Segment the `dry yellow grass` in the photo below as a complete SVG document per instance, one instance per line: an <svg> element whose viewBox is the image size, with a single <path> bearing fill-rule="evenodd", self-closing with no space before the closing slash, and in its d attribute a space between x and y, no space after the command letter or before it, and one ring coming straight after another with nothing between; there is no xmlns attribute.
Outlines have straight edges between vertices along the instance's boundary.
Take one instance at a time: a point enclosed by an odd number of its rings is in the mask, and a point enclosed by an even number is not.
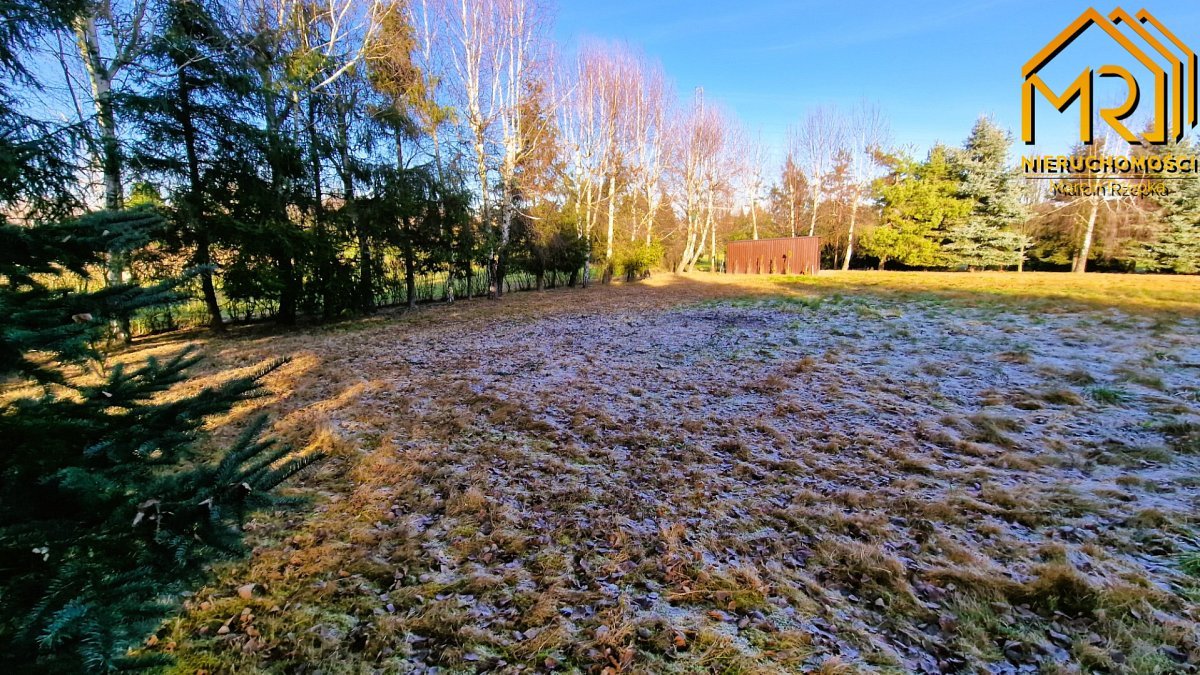
<svg viewBox="0 0 1200 675"><path fill-rule="evenodd" d="M973 303L1003 302L1035 307L1080 306L1095 308L1111 307L1130 312L1145 313L1167 312L1188 315L1200 315L1200 276L1188 276L1105 274L1076 274L1033 272L989 272L967 273L945 272L886 272L853 271L849 272L824 272L814 277L790 277L781 284L851 293L876 292L895 294L930 294Z"/></svg>

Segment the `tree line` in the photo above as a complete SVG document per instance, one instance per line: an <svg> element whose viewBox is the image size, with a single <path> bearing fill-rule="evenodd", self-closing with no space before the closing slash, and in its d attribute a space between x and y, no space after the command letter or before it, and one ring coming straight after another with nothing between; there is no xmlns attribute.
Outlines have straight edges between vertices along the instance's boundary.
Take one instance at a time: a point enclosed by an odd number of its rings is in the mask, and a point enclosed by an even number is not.
<svg viewBox="0 0 1200 675"><path fill-rule="evenodd" d="M821 236L826 265L849 269L851 265L921 269L1069 270L1080 273L1088 271L1200 273L1200 176L1169 179L1168 195L1136 190L1122 191L1084 190L1054 193L1049 182L1026 178L1012 160L1013 137L987 117L981 117L960 147L937 145L918 158L908 149L854 139L855 116L819 107L793 128L779 180L765 198L772 228L767 233L774 236ZM1131 147L1101 136L1094 145L1072 147L1070 157L1089 158L1108 154L1159 155L1191 155L1197 151L1189 141L1168 146ZM1074 185L1094 188L1115 179L1090 173L1073 173L1064 177ZM1132 187L1164 180L1163 176L1141 175L1123 182ZM757 238L760 227L752 221L749 234Z"/></svg>
<svg viewBox="0 0 1200 675"><path fill-rule="evenodd" d="M793 127L775 172L771 148L701 90L681 100L662 66L629 46L592 41L565 55L547 38L550 8L534 0L254 0L77 0L77 12L9 55L34 64L14 85L26 102L20 112L59 145L57 170L72 177L59 191L29 183L7 208L10 221L27 223L93 209L147 208L164 216L153 232L129 233L105 257L107 282L150 282L195 271L189 286L215 331L229 319L272 316L285 325L304 315L331 318L434 297L501 296L510 288L589 283L593 275L637 277L651 267L720 269L724 242L734 238L810 235L823 238L825 267L987 268L1193 270L1193 231L1168 224L1191 218L1188 181L1172 202L1095 203L1049 196L1044 185L1018 179L1010 164L1011 137L984 119L961 148L936 147L922 159L892 144L886 120L876 105L813 108Z"/></svg>

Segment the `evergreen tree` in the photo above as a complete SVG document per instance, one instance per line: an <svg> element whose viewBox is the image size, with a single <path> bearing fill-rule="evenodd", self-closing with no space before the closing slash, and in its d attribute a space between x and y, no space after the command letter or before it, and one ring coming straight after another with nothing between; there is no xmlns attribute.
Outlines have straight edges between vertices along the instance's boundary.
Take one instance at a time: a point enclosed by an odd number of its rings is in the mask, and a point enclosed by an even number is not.
<svg viewBox="0 0 1200 675"><path fill-rule="evenodd" d="M1158 175L1145 177L1149 182L1162 181L1168 185L1169 194L1153 198L1151 205L1139 204L1144 210L1154 213L1158 226L1127 249L1137 269L1143 271L1189 274L1200 273L1200 180L1193 176L1175 180L1178 176ZM1146 158L1163 157L1167 155L1186 156L1196 154L1198 148L1189 138L1179 142L1172 140L1163 145L1141 146L1130 149L1135 154Z"/></svg>
<svg viewBox="0 0 1200 675"><path fill-rule="evenodd" d="M939 244L947 229L957 226L970 212L971 203L958 195L959 183L953 172L944 147L936 146L923 163L903 156L884 156L879 159L889 170L889 175L876 183L876 194L883 207L879 224L860 239L860 252L878 258L880 270L892 260L910 266L934 266L943 262Z"/></svg>
<svg viewBox="0 0 1200 675"><path fill-rule="evenodd" d="M457 236L469 222L469 196L437 180L434 167L424 166L408 169L397 169L386 166L377 168L372 176L371 196L359 199L355 206L355 220L360 236L366 238L376 252L389 248L397 252L404 268L405 300L410 308L416 305L416 276L446 270L455 260L458 249Z"/></svg>
<svg viewBox="0 0 1200 675"><path fill-rule="evenodd" d="M151 40L145 57L152 69L143 71L147 80L123 101L140 132L131 160L135 168L177 187L171 201L172 239L190 252L191 263L197 267L211 328L220 332L224 328L214 280L212 246L222 242L238 248L249 233L224 216L229 189L222 162L232 149L242 149L250 145L254 129L244 121L249 84L237 59L239 52L224 34L221 6L201 0L166 0L163 10L162 33Z"/></svg>
<svg viewBox="0 0 1200 675"><path fill-rule="evenodd" d="M235 41L246 50L245 68L252 76L253 119L260 121L252 145L238 148L241 157L225 166L240 194L231 210L237 222L252 224L255 228L251 250L241 250L236 270L229 271L267 292L257 296L277 303L276 319L283 325L296 324L304 287L302 268L312 243L312 237L298 227L289 214L291 207L311 213L313 186L305 181L304 153L297 141L301 134L298 105L300 84L312 79L313 61L321 61L319 51L301 52L296 47L288 26L276 23L296 20L289 14L276 15L264 7L254 9L252 23Z"/></svg>
<svg viewBox="0 0 1200 675"><path fill-rule="evenodd" d="M252 376L235 378L188 396L160 396L182 380L199 358L187 350L161 363L153 359L135 368L114 367L96 384L74 375L67 365L97 358L115 312L173 300L168 284L146 289L126 284L91 293L64 291L63 275L95 269L123 232L142 228L118 224L154 217L138 212L103 212L72 223L31 227L0 224L0 375L41 383L39 393L0 402L0 550L0 654L34 672L86 672L138 664L127 651L159 623L175 595L194 583L212 557L238 551L241 519L247 510L270 502L269 491L314 458L288 458L289 449L257 438L264 422L255 423L228 452L214 458L196 452L197 433L206 420L257 394L261 377L280 364L272 364Z"/></svg>
<svg viewBox="0 0 1200 675"><path fill-rule="evenodd" d="M1011 229L1029 216L1021 197L1020 177L1008 163L1008 151L1012 141L1010 135L984 116L978 120L962 150L954 153L953 158L961 177L960 196L974 204L970 215L948 231L944 249L958 265L974 268L1021 266L1028 243L1025 236Z"/></svg>
<svg viewBox="0 0 1200 675"><path fill-rule="evenodd" d="M42 88L29 72L20 58L34 38L50 30L66 25L78 7L74 0L5 0L0 6L4 19L0 23L0 204L21 203L38 215L67 213L77 205L66 187L74 178L74 169L66 155L80 140L81 130L76 126L63 127L39 120L22 113L17 96L10 89L18 84L37 92Z"/></svg>
<svg viewBox="0 0 1200 675"><path fill-rule="evenodd" d="M146 288L123 282L93 292L71 290L91 271L103 268L108 252L132 250L162 226L161 218L151 209L97 212L75 220L29 226L9 223L0 215L0 377L33 393L5 397L0 406L0 651L8 672L92 672L139 664L128 650L158 624L175 595L195 582L213 556L237 551L242 515L270 500L269 490L314 459L288 457L289 450L257 438L263 422L252 425L229 452L213 457L196 452L197 433L207 419L256 394L260 377L278 364L191 395L172 395L198 357L186 351L162 363L151 359L139 367L113 367L101 380L83 377L75 366L98 360L116 322L137 309L174 301L178 298L170 281ZM20 128L20 135L0 135L0 214L11 213L16 207L67 205L63 144L37 125ZM0 29L0 66L8 76L19 75L19 64L12 60L16 43L40 27L33 24L55 14L28 11L28 24ZM0 123L12 128L19 117L8 104L6 81L0 79ZM27 212L35 218L61 209L43 208Z"/></svg>
<svg viewBox="0 0 1200 675"><path fill-rule="evenodd" d="M1151 271L1168 271L1185 274L1200 274L1200 179L1190 177L1179 181L1172 181L1172 193L1163 199L1163 209L1160 214L1163 230L1154 240L1140 245L1135 249L1134 257L1139 269Z"/></svg>

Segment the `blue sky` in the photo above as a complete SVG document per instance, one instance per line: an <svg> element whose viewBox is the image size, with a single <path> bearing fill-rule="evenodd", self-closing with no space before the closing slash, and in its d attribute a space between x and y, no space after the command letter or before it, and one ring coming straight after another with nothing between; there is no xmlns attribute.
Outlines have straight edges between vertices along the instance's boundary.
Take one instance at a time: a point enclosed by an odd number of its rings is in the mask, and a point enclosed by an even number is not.
<svg viewBox="0 0 1200 675"><path fill-rule="evenodd" d="M938 141L959 145L980 113L990 115L1015 133L1019 131L1021 66L1090 5L1105 14L1116 6L1069 0L938 0L891 2L860 0L745 0L741 2L697 0L559 0L556 28L559 38L568 50L587 38L624 41L660 60L684 97L702 85L708 98L723 101L752 131L760 130L767 143L781 143L788 125L801 117L809 106L825 103L851 105L864 97L879 103L891 121L895 143L924 149ZM1195 0L1137 0L1120 4L1131 13L1145 7L1193 47L1200 50L1200 3ZM1101 66L1109 46L1094 30L1084 35L1046 78L1054 87L1067 83L1061 73L1079 73L1085 60ZM1048 131L1039 126L1039 152L1060 152L1070 145L1078 117L1073 108L1064 115L1075 127L1039 111ZM1097 104L1114 102L1118 92L1097 90Z"/></svg>

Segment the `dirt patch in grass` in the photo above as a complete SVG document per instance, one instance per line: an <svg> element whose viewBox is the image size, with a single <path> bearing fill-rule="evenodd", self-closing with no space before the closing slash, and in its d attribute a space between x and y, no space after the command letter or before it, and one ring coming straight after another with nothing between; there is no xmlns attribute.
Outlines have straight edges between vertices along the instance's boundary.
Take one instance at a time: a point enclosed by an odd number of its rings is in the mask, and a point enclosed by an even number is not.
<svg viewBox="0 0 1200 675"><path fill-rule="evenodd" d="M337 447L337 457L304 481L310 507L268 515L251 524L252 558L223 568L156 637L155 649L174 650L180 672L247 670L346 672L519 672L840 672L1055 671L1187 672L1197 665L1196 505L1200 499L1196 437L1200 352L1195 282L1122 277L1129 289L1110 279L1005 275L1002 289L990 275L894 275L828 275L796 282L662 277L645 284L512 296L498 303L474 301L286 335L255 333L207 344L216 366L233 367L273 355L299 354L291 369L272 379L274 398L255 404L276 414L278 431L291 439ZM1119 401L1096 393L1098 387L1121 392ZM1146 372L1131 378L1131 360Z"/></svg>

